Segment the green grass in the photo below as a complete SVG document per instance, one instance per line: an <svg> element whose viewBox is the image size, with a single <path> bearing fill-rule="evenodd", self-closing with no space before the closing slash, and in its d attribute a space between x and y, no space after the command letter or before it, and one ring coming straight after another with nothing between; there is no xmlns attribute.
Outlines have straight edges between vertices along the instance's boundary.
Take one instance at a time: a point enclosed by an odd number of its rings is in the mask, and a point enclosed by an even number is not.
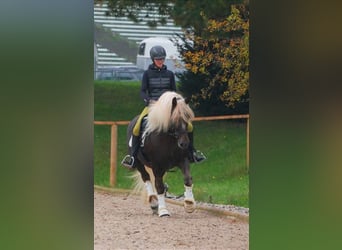
<svg viewBox="0 0 342 250"><path fill-rule="evenodd" d="M194 122L194 130L195 144L196 148L204 152L208 159L204 163L191 165L191 173L193 178L194 188L194 193L196 200L215 203L226 204L248 207L249 183L248 172L246 166L246 122L234 121L220 120L222 121L202 121ZM95 113L93 118L97 121L107 121L130 120L136 115L140 113L144 106L139 94L140 82L122 82L96 81L94 91ZM94 125L94 181L96 185L109 186L110 146L110 126ZM125 156L127 151L126 140L126 132L127 126L118 126L118 143L117 176L117 188L131 188L132 183L129 177L131 172L120 166L121 159ZM183 181L183 177L180 171L176 167L174 172L168 173L165 178L165 182L169 185L169 192L178 195L184 193Z"/></svg>

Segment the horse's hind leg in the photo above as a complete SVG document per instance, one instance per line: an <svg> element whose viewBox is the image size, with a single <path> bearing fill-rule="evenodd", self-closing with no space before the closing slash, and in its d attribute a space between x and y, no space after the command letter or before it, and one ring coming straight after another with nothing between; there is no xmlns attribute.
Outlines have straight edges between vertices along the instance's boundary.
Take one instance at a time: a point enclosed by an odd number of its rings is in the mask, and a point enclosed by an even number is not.
<svg viewBox="0 0 342 250"><path fill-rule="evenodd" d="M153 214L157 214L158 210L158 198L156 194L153 189L153 185L152 185L151 181L146 181L145 184L146 189L148 197L148 200L150 204L150 206L153 212Z"/></svg>
<svg viewBox="0 0 342 250"><path fill-rule="evenodd" d="M147 192L148 200L150 204L150 206L153 212L153 214L157 214L158 210L158 198L151 181L151 177L154 177L151 169L144 166L140 167L140 165L138 169L140 172L145 185L145 188Z"/></svg>

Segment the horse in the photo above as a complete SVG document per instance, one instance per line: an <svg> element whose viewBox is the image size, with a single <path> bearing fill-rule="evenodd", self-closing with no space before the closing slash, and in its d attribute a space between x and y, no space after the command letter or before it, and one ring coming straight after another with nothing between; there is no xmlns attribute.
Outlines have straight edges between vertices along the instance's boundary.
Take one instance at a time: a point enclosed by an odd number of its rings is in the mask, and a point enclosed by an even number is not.
<svg viewBox="0 0 342 250"><path fill-rule="evenodd" d="M157 213L161 217L170 215L165 202L165 186L163 179L165 173L175 167L180 168L184 178L184 208L186 212L190 213L195 210L196 204L192 190L193 185L190 170L190 162L188 156L189 139L187 129L187 124L194 118L194 114L188 103L180 94L172 91L167 91L161 95L157 101L149 105L149 111L146 120L146 126L141 132L141 141L143 145L140 146L136 158L134 162L134 166L137 170L138 180L146 189L149 203L153 213ZM127 136L128 150L131 150L130 140L134 126L139 116L136 116L129 124L127 130Z"/></svg>

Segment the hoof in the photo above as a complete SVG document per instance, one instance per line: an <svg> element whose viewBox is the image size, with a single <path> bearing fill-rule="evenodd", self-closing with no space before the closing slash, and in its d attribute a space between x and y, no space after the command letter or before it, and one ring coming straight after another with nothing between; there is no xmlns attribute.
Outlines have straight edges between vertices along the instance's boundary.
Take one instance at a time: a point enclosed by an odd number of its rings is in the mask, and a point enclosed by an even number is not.
<svg viewBox="0 0 342 250"><path fill-rule="evenodd" d="M152 206L150 206L153 214L158 214L158 204L155 206L150 205Z"/></svg>
<svg viewBox="0 0 342 250"><path fill-rule="evenodd" d="M184 202L184 208L187 213L191 213L195 211L196 205L196 204L195 200L191 199L185 199Z"/></svg>
<svg viewBox="0 0 342 250"><path fill-rule="evenodd" d="M158 212L158 200L156 195L151 195L149 198L149 200L150 206L153 212L153 214L157 214Z"/></svg>
<svg viewBox="0 0 342 250"><path fill-rule="evenodd" d="M152 214L158 214L158 205L156 206L151 206L152 212Z"/></svg>
<svg viewBox="0 0 342 250"><path fill-rule="evenodd" d="M171 215L169 214L163 214L159 215L159 217L169 217Z"/></svg>
<svg viewBox="0 0 342 250"><path fill-rule="evenodd" d="M160 208L159 207L158 212L159 217L163 217L170 216L170 214L166 208Z"/></svg>

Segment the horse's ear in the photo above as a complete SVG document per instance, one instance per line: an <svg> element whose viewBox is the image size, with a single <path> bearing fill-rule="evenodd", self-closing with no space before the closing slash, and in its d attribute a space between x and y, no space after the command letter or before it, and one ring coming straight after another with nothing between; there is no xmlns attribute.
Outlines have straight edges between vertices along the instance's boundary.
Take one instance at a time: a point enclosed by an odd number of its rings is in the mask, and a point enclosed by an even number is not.
<svg viewBox="0 0 342 250"><path fill-rule="evenodd" d="M190 103L191 98L190 97L186 97L185 99L185 103L188 104Z"/></svg>
<svg viewBox="0 0 342 250"><path fill-rule="evenodd" d="M177 105L177 99L175 96L172 100L172 104L171 113L171 115L173 111Z"/></svg>

